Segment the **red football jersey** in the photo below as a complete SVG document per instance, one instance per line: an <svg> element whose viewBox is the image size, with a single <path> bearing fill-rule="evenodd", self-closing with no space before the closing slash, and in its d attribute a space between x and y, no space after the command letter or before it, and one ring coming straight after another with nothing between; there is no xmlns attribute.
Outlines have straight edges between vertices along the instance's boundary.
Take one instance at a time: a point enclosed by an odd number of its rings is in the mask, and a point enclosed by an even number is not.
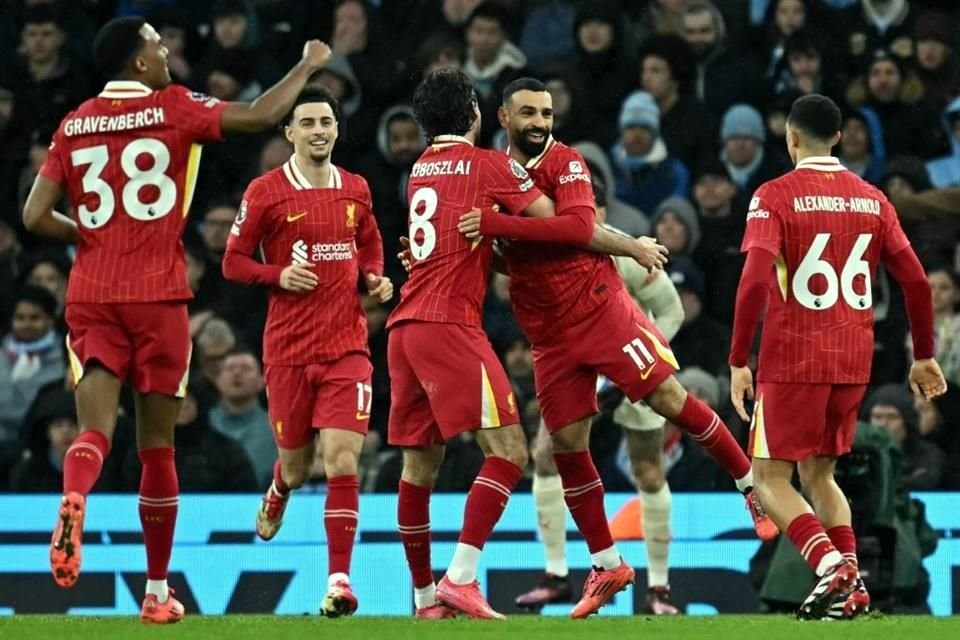
<svg viewBox="0 0 960 640"><path fill-rule="evenodd" d="M495 208L517 215L542 195L524 169L501 153L477 148L462 137L439 135L413 166L408 186L409 212L409 234L413 264L409 279L402 288L401 301L389 319L388 326L407 320L412 320L480 326L483 302L492 263L492 240L487 238L470 241L457 230L459 217L474 207L488 210Z"/></svg>
<svg viewBox="0 0 960 640"><path fill-rule="evenodd" d="M843 168L835 158L819 157L802 160L795 170L758 188L750 204L741 251L761 247L777 255L775 272L771 273L771 288L761 344L758 381L808 383L858 384L869 383L874 344L871 281L882 255L893 255L909 245L892 206L878 189Z"/></svg>
<svg viewBox="0 0 960 640"><path fill-rule="evenodd" d="M622 288L623 281L610 257L575 247L541 243L509 241L504 243L504 254L509 267L511 300L518 322L531 342L538 343L548 338L551 333L576 323L593 314L606 297ZM539 189L554 200L557 216L566 210L579 206L596 207L588 167L579 152L551 137L541 155L529 161L526 165Z"/></svg>
<svg viewBox="0 0 960 640"><path fill-rule="evenodd" d="M194 189L201 153L201 143L221 140L221 114L227 104L175 84L155 92L139 82L108 82L103 91L66 116L54 136L48 157L38 173L64 187L69 197L80 236L76 261L68 281L67 302L97 303L184 300L193 297L187 281L182 236Z"/></svg>
<svg viewBox="0 0 960 640"><path fill-rule="evenodd" d="M331 165L330 182L326 188L313 188L296 165L292 156L284 165L254 180L246 191L228 240L228 250L250 255L260 247L263 264L283 266L312 262L319 283L310 293L294 293L275 287L270 290L268 312L264 336L263 360L265 364L294 366L333 361L353 352L368 353L367 325L358 290L359 272L381 274L383 269L382 242L372 209L370 192L366 179Z"/></svg>

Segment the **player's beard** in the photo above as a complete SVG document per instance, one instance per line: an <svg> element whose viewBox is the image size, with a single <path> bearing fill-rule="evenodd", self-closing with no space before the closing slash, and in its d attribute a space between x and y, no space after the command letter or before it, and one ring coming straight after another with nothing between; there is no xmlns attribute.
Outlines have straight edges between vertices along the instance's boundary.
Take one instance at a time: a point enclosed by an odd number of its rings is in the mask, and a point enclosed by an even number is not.
<svg viewBox="0 0 960 640"><path fill-rule="evenodd" d="M523 154L531 158L536 157L543 153L550 136L550 130L537 128L528 128L519 133L511 143L515 145ZM528 136L532 133L539 133L543 135L543 142L533 142Z"/></svg>

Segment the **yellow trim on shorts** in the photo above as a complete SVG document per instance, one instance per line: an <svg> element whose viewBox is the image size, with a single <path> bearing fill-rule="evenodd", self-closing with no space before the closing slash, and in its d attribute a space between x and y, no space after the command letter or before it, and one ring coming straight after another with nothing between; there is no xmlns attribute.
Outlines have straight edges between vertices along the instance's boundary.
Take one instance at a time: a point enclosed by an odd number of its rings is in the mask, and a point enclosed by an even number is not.
<svg viewBox="0 0 960 640"><path fill-rule="evenodd" d="M68 359L73 377L73 386L76 387L79 383L84 373L82 362L73 350L70 343L69 333L65 338L65 343L68 355Z"/></svg>
<svg viewBox="0 0 960 640"><path fill-rule="evenodd" d="M481 363L482 392L481 407L481 428L483 429L500 427L501 425L495 394L488 376L485 366Z"/></svg>

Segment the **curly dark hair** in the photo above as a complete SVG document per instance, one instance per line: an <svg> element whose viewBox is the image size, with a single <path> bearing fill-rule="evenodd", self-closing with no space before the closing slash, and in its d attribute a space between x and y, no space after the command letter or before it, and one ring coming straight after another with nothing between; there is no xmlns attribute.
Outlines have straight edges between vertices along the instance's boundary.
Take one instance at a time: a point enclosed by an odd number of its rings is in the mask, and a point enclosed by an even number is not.
<svg viewBox="0 0 960 640"><path fill-rule="evenodd" d="M440 135L464 135L470 130L476 118L474 107L477 101L474 85L468 76L458 69L450 67L437 70L427 75L415 89L413 105L414 114L429 140Z"/></svg>

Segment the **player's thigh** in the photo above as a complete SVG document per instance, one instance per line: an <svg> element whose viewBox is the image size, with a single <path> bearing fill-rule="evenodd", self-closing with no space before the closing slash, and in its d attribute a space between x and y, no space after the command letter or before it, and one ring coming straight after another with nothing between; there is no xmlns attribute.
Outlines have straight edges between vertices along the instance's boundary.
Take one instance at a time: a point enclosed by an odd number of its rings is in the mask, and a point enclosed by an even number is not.
<svg viewBox="0 0 960 640"><path fill-rule="evenodd" d="M420 458L418 452L421 448L430 448L442 438L426 392L412 366L406 350L406 340L410 323L404 323L391 330L388 341L388 367L391 383L391 404L388 422L388 444L412 449L411 478L420 479L420 470L424 465L418 464Z"/></svg>
<svg viewBox="0 0 960 640"><path fill-rule="evenodd" d="M816 453L818 457L836 458L849 452L854 440L859 409L866 391L866 385L860 384L838 384L832 386L826 410L826 427L823 439L819 448Z"/></svg>
<svg viewBox="0 0 960 640"><path fill-rule="evenodd" d="M534 377L538 404L541 416L548 431L551 435L575 423L590 418L598 412L598 407L596 394L597 376L596 371L581 365L571 343L563 339L556 339L545 345L535 345L531 348L534 359Z"/></svg>
<svg viewBox="0 0 960 640"><path fill-rule="evenodd" d="M280 450L299 450L313 442L315 434L312 421L314 408L315 390L309 382L307 366L266 365L264 373L268 413L275 441ZM312 455L307 464L312 463Z"/></svg>
<svg viewBox="0 0 960 640"><path fill-rule="evenodd" d="M284 481L289 487L296 488L302 486L310 477L316 451L316 440L312 437L307 443L297 448L288 448L278 447L278 457L281 467Z"/></svg>
<svg viewBox="0 0 960 640"><path fill-rule="evenodd" d="M174 443L174 433L176 421L183 399L179 397L157 393L135 393L135 400L137 445L139 450L163 447L172 447Z"/></svg>
<svg viewBox="0 0 960 640"><path fill-rule="evenodd" d="M116 305L133 343L133 361L130 374L132 385L137 392L143 394L159 394L183 398L186 392L192 347L187 306L178 302L161 302L157 303L137 303Z"/></svg>
<svg viewBox="0 0 960 640"><path fill-rule="evenodd" d="M403 447L403 467L401 479L405 482L421 487L433 487L445 452L445 446L442 442L420 447Z"/></svg>
<svg viewBox="0 0 960 640"><path fill-rule="evenodd" d="M827 428L827 410L832 384L760 382L757 386L756 401L750 427L748 454L756 459L771 459L798 462L816 454L820 446Z"/></svg>
<svg viewBox="0 0 960 640"><path fill-rule="evenodd" d="M323 462L326 475L329 478L347 475L356 475L358 471L358 463L365 436L361 433L336 427L320 428L319 436Z"/></svg>
<svg viewBox="0 0 960 640"><path fill-rule="evenodd" d="M110 436L115 429L118 412L120 392L129 372L131 347L129 340L113 305L103 304L69 303L66 308L66 319L69 329L66 341L68 360L75 390L79 426L83 429L95 428Z"/></svg>
<svg viewBox="0 0 960 640"><path fill-rule="evenodd" d="M405 354L419 384L425 392L444 441L465 432L491 429L518 424L519 416L511 383L484 333L480 328L449 324L424 324L405 325L404 346Z"/></svg>
<svg viewBox="0 0 960 640"><path fill-rule="evenodd" d="M353 432L363 437L368 430L372 400L372 375L373 369L369 359L365 354L348 354L336 361L307 367L307 375L311 386L315 391L312 416L312 423L315 428L322 430L330 428Z"/></svg>
<svg viewBox="0 0 960 640"><path fill-rule="evenodd" d="M596 318L588 336L581 336L578 344L589 345L586 362L618 386L631 401L638 401L647 397L664 381L678 370L679 365L668 343L631 300L618 297L613 299L604 307L605 312Z"/></svg>

